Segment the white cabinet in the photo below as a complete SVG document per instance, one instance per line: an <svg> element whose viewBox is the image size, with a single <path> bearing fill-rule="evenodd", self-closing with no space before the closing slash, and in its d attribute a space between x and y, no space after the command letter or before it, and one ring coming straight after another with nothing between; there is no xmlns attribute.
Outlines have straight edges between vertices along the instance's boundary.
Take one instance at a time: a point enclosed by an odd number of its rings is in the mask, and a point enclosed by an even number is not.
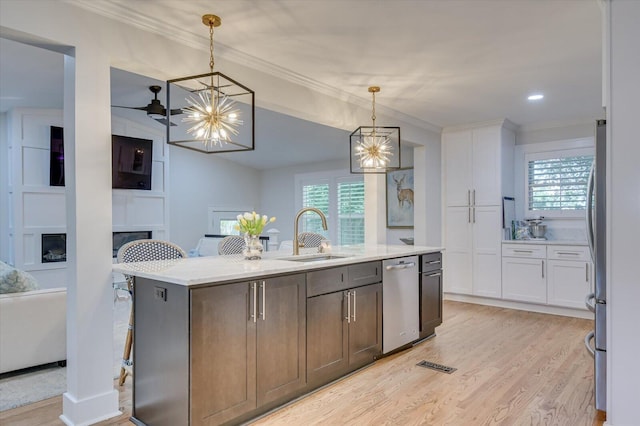
<svg viewBox="0 0 640 426"><path fill-rule="evenodd" d="M501 205L503 195L513 195L513 149L515 142L514 132L505 127L507 121L473 129L457 130L444 129L442 136L445 206Z"/></svg>
<svg viewBox="0 0 640 426"><path fill-rule="evenodd" d="M446 272L444 281L445 285L445 292L450 292L464 294L472 294L472 264L473 238L471 218L471 210L467 207L450 207L446 209L447 215L445 222L446 248L444 255L444 268Z"/></svg>
<svg viewBox="0 0 640 426"><path fill-rule="evenodd" d="M506 127L508 122L503 121L471 129L444 129L442 137L443 150L444 210L444 266L447 271L444 277L444 292L467 294L497 298L501 298L502 196L513 195L513 149L515 138L513 131Z"/></svg>
<svg viewBox="0 0 640 426"><path fill-rule="evenodd" d="M584 300L586 295L591 292L592 274L592 264L590 261L588 248L583 246L549 246L547 256L548 260L547 265L547 270L548 304L583 309L585 308Z"/></svg>
<svg viewBox="0 0 640 426"><path fill-rule="evenodd" d="M498 206L483 206L472 208L473 246L473 295L497 298L501 298L501 232L502 208Z"/></svg>
<svg viewBox="0 0 640 426"><path fill-rule="evenodd" d="M546 246L528 246L525 244L514 245L510 244L503 247L502 268L502 287L503 291L502 295L504 299L519 301L539 303L547 303L547 287L545 274Z"/></svg>
<svg viewBox="0 0 640 426"><path fill-rule="evenodd" d="M558 245L521 244L505 243L502 250L502 295L504 299L580 309L585 310L584 297L590 292L593 274L593 268L589 258L588 248L584 246Z"/></svg>

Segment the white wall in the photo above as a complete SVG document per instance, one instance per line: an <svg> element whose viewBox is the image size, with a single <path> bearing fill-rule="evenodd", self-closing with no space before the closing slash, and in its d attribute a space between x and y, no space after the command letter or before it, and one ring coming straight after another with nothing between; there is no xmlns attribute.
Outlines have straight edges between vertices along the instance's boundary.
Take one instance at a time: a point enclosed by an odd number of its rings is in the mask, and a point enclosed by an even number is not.
<svg viewBox="0 0 640 426"><path fill-rule="evenodd" d="M519 128L516 134L516 145L520 145L561 140L589 137L593 137L595 133L595 120L588 122L564 123L551 124L547 123L541 123L537 125L524 126ZM604 110L602 117L604 119Z"/></svg>
<svg viewBox="0 0 640 426"><path fill-rule="evenodd" d="M215 154L209 155L178 147L170 146L171 165L169 181L170 203L170 218L171 240L187 251L196 247L198 241L208 231L208 208L213 207L234 209L245 206L261 210L260 204L264 185L258 170L243 166L226 160ZM276 191L280 191L279 186L272 186ZM274 214L268 211L269 216Z"/></svg>

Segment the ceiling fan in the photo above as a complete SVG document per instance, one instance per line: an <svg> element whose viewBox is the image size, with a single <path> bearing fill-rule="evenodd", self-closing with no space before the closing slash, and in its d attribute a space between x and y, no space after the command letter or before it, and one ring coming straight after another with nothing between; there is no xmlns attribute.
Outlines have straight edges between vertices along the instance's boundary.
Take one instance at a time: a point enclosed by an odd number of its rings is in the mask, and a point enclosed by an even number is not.
<svg viewBox="0 0 640 426"><path fill-rule="evenodd" d="M149 86L149 90L154 94L154 97L149 104L143 107L136 107L122 106L112 105L112 107L132 109L146 111L147 115L151 118L155 120L164 125L168 124L167 123L166 114L166 109L157 98L158 94L161 90L161 86L153 85ZM170 111L170 115L175 115L183 113L182 109L173 109ZM173 123L170 123L171 126L177 126Z"/></svg>

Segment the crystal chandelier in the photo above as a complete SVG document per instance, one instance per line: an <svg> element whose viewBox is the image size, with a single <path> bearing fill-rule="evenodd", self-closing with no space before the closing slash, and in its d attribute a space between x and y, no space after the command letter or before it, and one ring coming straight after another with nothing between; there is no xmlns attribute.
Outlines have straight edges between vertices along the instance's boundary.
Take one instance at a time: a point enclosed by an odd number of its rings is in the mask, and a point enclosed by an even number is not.
<svg viewBox="0 0 640 426"><path fill-rule="evenodd" d="M251 150L255 149L254 138L254 91L219 72L214 72L214 27L221 26L221 20L217 15L207 14L202 17L202 23L209 27L210 51L210 73L171 80L167 81L167 101L169 105L174 97L184 103L180 108L185 115L180 125L175 126L167 125L168 143L208 153L229 152Z"/></svg>
<svg viewBox="0 0 640 426"><path fill-rule="evenodd" d="M372 95L372 126L361 126L350 135L350 145L351 173L385 173L390 170L395 170L400 168L400 127L388 127L376 126L375 99L375 94L380 91L380 87L376 86L372 86L367 89Z"/></svg>

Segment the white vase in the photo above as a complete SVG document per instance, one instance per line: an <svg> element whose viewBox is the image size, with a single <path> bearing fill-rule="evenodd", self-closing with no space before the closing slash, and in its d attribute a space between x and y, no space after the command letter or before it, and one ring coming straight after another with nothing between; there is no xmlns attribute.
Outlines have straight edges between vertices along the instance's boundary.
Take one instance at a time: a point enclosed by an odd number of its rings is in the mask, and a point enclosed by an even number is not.
<svg viewBox="0 0 640 426"><path fill-rule="evenodd" d="M244 258L248 260L257 260L261 259L263 251L263 247L258 235L252 235L248 234L244 234L245 248L244 246L243 252Z"/></svg>

